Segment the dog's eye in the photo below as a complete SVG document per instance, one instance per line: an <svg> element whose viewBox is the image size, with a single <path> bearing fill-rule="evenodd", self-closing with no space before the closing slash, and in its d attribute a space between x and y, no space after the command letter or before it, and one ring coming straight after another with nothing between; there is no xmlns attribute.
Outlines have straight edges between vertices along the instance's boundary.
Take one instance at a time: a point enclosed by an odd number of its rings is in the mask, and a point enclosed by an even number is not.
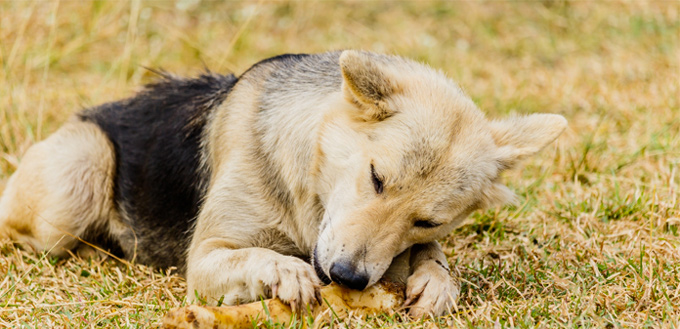
<svg viewBox="0 0 680 329"><path fill-rule="evenodd" d="M432 228L437 227L443 225L440 223L438 223L431 220L416 220L414 224L415 227L428 228Z"/></svg>
<svg viewBox="0 0 680 329"><path fill-rule="evenodd" d="M374 188L377 194L381 194L383 191L383 183L376 173L373 165L372 163L370 167L371 171L371 177Z"/></svg>

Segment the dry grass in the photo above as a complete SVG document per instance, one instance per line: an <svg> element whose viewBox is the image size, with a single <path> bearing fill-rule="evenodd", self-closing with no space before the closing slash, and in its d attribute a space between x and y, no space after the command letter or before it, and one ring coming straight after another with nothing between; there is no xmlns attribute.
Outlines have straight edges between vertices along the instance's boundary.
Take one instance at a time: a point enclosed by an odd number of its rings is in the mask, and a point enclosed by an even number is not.
<svg viewBox="0 0 680 329"><path fill-rule="evenodd" d="M462 295L457 311L437 321L412 322L395 315L366 320L352 319L352 325L374 327L430 327L435 326L492 327L680 327L680 208L678 204L680 145L680 4L676 2L492 2L488 3L356 2L341 4L329 2L203 2L184 0L144 2L0 2L0 190L30 145L50 134L76 110L129 95L141 84L152 78L143 65L188 75L199 73L204 65L217 72L242 71L259 59L284 52L315 52L346 47L396 53L422 60L442 69L463 86L480 107L494 117L514 112L552 112L566 115L571 126L558 142L506 178L523 198L522 206L478 213L443 242L462 281ZM0 327L144 327L155 324L166 310L182 303L186 283L180 278L140 266L116 263L103 257L54 259L4 243L0 247Z"/></svg>

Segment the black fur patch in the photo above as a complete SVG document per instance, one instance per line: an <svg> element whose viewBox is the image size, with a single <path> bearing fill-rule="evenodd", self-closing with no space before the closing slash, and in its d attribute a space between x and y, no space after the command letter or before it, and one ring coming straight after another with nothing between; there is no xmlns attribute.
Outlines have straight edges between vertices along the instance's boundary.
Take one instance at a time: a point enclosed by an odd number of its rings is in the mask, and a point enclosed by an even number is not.
<svg viewBox="0 0 680 329"><path fill-rule="evenodd" d="M124 222L130 229L129 233L116 238L127 258L135 257L140 263L161 267L177 266L182 271L185 265L185 257L196 217L209 179L209 169L201 166L202 147L201 142L206 124L215 108L222 103L237 80L236 76L207 73L195 79L181 79L163 73L160 81L146 86L144 90L132 98L99 106L82 112L79 118L97 124L110 139L115 149L116 169L114 193L118 209Z"/></svg>

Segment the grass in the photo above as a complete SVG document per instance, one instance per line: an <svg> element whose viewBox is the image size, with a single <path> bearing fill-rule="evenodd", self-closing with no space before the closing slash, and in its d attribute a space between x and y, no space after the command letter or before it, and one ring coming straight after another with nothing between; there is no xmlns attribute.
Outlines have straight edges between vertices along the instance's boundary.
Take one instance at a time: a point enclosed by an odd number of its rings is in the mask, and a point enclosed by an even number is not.
<svg viewBox="0 0 680 329"><path fill-rule="evenodd" d="M195 75L206 67L218 72L241 72L260 59L285 52L317 52L331 49L357 48L394 53L424 61L443 70L462 85L479 106L493 118L511 113L552 112L566 116L571 126L561 138L522 168L506 174L506 180L521 196L520 206L478 212L442 242L463 289L457 309L449 316L419 323L398 314L349 321L352 326L409 328L434 327L680 327L680 208L678 201L680 166L680 3L669 1L592 2L546 1L512 2L221 2L181 0L177 1L0 2L0 191L30 145L50 134L72 114L82 108L128 96L153 76L143 67L160 68L183 75ZM134 264L119 263L105 257L54 259L3 241L0 245L0 327L153 327L168 309L182 305L186 287L182 277Z"/></svg>

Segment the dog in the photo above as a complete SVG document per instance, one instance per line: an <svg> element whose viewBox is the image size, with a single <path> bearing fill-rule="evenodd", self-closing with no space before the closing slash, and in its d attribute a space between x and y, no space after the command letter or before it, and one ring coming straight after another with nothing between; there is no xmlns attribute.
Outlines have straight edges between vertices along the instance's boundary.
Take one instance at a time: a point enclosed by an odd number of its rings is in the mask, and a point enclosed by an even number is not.
<svg viewBox="0 0 680 329"><path fill-rule="evenodd" d="M446 236L473 211L512 202L515 194L501 182L500 174L555 140L568 125L562 115L536 114L489 121L457 84L435 69L402 57L352 50L314 54L281 55L258 62L239 77L208 72L193 80L166 75L131 98L80 111L48 138L31 147L10 179L0 202L0 236L63 256L84 241L93 241L120 256L157 267L175 266L187 277L188 301L234 304L275 296L299 310L316 302L319 285L333 281L359 291L379 281L395 257L408 252L410 269L405 299L411 315L443 315L453 307L459 292L456 278L450 275L448 261L437 240Z"/></svg>

